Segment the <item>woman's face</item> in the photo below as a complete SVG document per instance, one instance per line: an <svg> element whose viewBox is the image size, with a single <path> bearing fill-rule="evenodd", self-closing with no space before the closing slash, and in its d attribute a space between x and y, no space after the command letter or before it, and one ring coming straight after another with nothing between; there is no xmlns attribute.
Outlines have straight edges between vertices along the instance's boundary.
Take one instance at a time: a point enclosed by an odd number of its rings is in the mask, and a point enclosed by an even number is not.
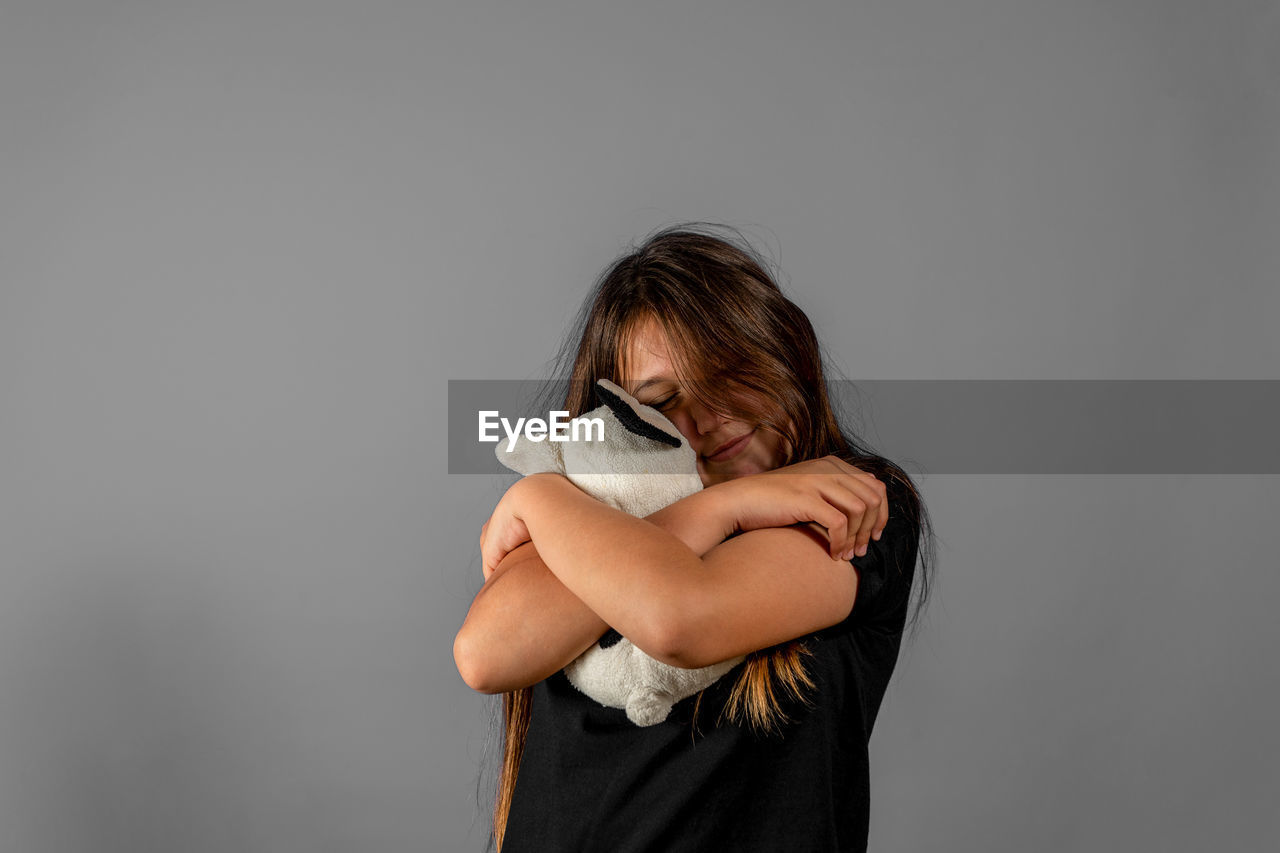
<svg viewBox="0 0 1280 853"><path fill-rule="evenodd" d="M679 429L697 454L698 473L705 486L772 469L781 464L784 453L781 437L754 424L732 419L704 407L685 391L676 375L669 354L667 337L658 324L651 320L638 327L626 359L631 371L621 386L641 403L659 410Z"/></svg>

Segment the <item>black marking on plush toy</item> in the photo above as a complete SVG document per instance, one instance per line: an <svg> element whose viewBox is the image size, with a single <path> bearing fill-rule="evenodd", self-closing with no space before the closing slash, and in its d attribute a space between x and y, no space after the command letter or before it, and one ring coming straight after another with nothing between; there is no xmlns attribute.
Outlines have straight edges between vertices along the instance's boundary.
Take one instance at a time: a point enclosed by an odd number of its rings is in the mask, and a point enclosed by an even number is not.
<svg viewBox="0 0 1280 853"><path fill-rule="evenodd" d="M597 641L601 649L606 649L614 645L623 639L621 635L615 630L611 628Z"/></svg>
<svg viewBox="0 0 1280 853"><path fill-rule="evenodd" d="M672 447L681 447L681 441L658 427L645 420L619 396L603 386L597 384L596 389L602 400L612 411L625 428L631 433L655 440Z"/></svg>

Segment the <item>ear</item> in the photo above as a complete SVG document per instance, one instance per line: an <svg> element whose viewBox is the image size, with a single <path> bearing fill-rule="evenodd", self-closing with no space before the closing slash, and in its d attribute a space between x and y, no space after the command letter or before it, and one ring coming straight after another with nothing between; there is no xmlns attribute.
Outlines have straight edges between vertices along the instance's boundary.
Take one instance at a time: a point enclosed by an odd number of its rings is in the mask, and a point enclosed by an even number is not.
<svg viewBox="0 0 1280 853"><path fill-rule="evenodd" d="M620 387L606 378L597 379L597 393L602 401L612 412L628 431L672 447L680 447L686 443L683 434L663 415L652 407L642 404Z"/></svg>
<svg viewBox="0 0 1280 853"><path fill-rule="evenodd" d="M552 442L549 437L534 442L521 433L515 436L514 444L508 449L511 439L504 437L499 439L495 451L496 458L506 467L523 475L546 472L564 472L564 464L560 442Z"/></svg>

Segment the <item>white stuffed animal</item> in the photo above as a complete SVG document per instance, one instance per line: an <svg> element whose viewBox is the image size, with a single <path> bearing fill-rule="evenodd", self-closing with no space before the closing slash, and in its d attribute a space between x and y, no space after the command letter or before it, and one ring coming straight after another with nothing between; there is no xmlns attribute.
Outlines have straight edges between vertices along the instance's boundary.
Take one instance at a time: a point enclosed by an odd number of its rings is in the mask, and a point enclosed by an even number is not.
<svg viewBox="0 0 1280 853"><path fill-rule="evenodd" d="M642 404L608 379L597 380L597 394L605 404L581 416L604 421L604 441L532 441L521 434L508 450L508 441L500 441L495 451L500 463L524 475L548 471L562 473L586 493L633 516L644 517L702 488L694 451L674 425L657 410ZM743 660L742 656L696 669L679 668L654 660L612 629L563 670L576 689L606 706L624 709L629 720L641 727L665 721L675 703L709 686Z"/></svg>

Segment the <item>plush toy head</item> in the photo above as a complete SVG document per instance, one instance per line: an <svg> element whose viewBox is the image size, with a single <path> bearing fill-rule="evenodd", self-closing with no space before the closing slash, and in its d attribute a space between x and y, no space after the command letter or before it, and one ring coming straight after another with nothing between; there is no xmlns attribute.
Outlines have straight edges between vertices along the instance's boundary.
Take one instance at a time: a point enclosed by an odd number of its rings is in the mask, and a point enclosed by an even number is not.
<svg viewBox="0 0 1280 853"><path fill-rule="evenodd" d="M521 434L509 450L506 442L498 442L496 453L501 464L522 474L560 472L593 497L627 513L642 517L703 488L696 466L696 453L682 434L657 410L642 404L608 379L599 379L596 392L604 404L581 417L603 420L603 440L554 442L549 439L534 442Z"/></svg>
<svg viewBox="0 0 1280 853"><path fill-rule="evenodd" d="M534 442L521 434L510 449L500 441L495 454L504 465L522 474L560 472L591 496L627 513L643 517L702 489L695 452L681 433L657 410L640 403L614 383L600 378L596 390L604 404L581 417L602 419L604 427L602 441ZM742 661L742 657L696 669L680 669L654 660L612 629L564 670L571 683L579 690L607 707L625 708L629 720L640 726L653 725L666 719L674 703L705 688Z"/></svg>

